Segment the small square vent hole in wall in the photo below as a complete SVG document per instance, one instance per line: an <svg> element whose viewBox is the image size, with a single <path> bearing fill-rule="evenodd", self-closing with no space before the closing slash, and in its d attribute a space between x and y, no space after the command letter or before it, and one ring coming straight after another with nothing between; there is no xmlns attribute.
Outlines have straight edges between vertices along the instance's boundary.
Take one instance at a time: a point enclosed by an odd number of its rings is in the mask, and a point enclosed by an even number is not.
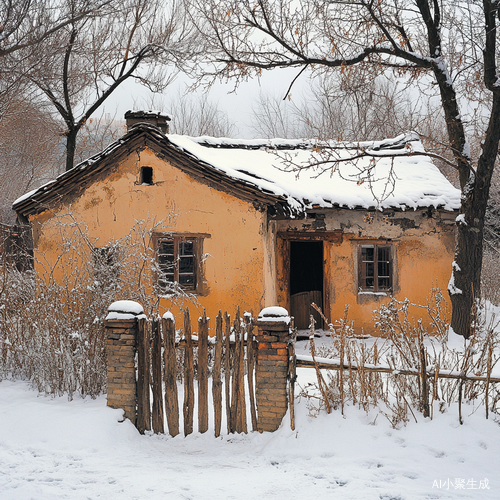
<svg viewBox="0 0 500 500"><path fill-rule="evenodd" d="M140 182L140 184L145 185L153 185L153 169L154 168L145 166L146 167L141 167Z"/></svg>

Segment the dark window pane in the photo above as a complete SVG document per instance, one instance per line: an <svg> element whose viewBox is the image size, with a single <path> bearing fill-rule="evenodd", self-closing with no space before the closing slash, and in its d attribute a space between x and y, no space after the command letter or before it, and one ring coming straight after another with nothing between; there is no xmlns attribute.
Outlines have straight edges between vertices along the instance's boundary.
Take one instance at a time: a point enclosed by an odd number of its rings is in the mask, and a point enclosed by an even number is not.
<svg viewBox="0 0 500 500"><path fill-rule="evenodd" d="M366 278L366 288L373 288L374 286L374 281L375 281L373 277L370 277Z"/></svg>
<svg viewBox="0 0 500 500"><path fill-rule="evenodd" d="M374 275L374 263L368 262L366 263L365 264L365 276L368 277L373 277Z"/></svg>
<svg viewBox="0 0 500 500"><path fill-rule="evenodd" d="M184 255L193 255L193 242L191 241L180 241L179 244L179 255L183 256Z"/></svg>
<svg viewBox="0 0 500 500"><path fill-rule="evenodd" d="M174 242L172 241L161 241L159 247L159 254L170 255L174 255Z"/></svg>
<svg viewBox="0 0 500 500"><path fill-rule="evenodd" d="M158 280L160 287L166 287L168 283L169 284L174 282L174 276L170 274L163 274L159 280Z"/></svg>
<svg viewBox="0 0 500 500"><path fill-rule="evenodd" d="M362 259L362 261L373 261L374 259L374 248L372 247L362 247L361 253Z"/></svg>
<svg viewBox="0 0 500 500"><path fill-rule="evenodd" d="M174 258L174 256L172 255L159 255L158 257L158 261L161 267L166 266L173 266Z"/></svg>
<svg viewBox="0 0 500 500"><path fill-rule="evenodd" d="M390 260L389 253L389 247L385 246L381 246L383 247L378 247L378 260L380 261L384 261L388 262Z"/></svg>
<svg viewBox="0 0 500 500"><path fill-rule="evenodd" d="M179 278L179 284L183 286L194 286L194 276L192 275L180 275Z"/></svg>
<svg viewBox="0 0 500 500"><path fill-rule="evenodd" d="M192 257L180 257L179 262L179 273L188 273L192 274L194 271L194 258Z"/></svg>
<svg viewBox="0 0 500 500"><path fill-rule="evenodd" d="M378 281L378 285L379 289L383 290L387 290L390 289L390 279L388 278L379 278Z"/></svg>
<svg viewBox="0 0 500 500"><path fill-rule="evenodd" d="M379 261L378 264L378 276L381 277L389 277L390 275L390 266L388 262L383 262Z"/></svg>

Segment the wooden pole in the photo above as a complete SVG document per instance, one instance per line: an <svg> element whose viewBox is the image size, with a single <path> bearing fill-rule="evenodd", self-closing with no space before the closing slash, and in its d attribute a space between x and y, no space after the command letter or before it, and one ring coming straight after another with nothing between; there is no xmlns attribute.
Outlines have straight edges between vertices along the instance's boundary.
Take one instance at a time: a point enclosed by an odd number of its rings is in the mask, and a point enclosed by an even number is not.
<svg viewBox="0 0 500 500"><path fill-rule="evenodd" d="M253 322L247 322L247 343L246 341L247 349L247 376L249 395L252 427L252 431L257 431L257 419L254 384L254 374L256 351L253 336Z"/></svg>
<svg viewBox="0 0 500 500"><path fill-rule="evenodd" d="M204 309L203 315L199 320L198 343L198 429L200 433L205 433L208 429L208 320Z"/></svg>
<svg viewBox="0 0 500 500"><path fill-rule="evenodd" d="M421 376L421 389L422 411L424 418L429 417L429 392L427 376L427 363L425 349L423 341L423 336L422 332L419 332L419 348L420 354Z"/></svg>
<svg viewBox="0 0 500 500"><path fill-rule="evenodd" d="M176 376L177 372L176 347L175 342L175 324L173 318L162 319L164 346L165 382L165 400L166 415L169 433L173 437L179 434L179 410L177 384Z"/></svg>
<svg viewBox="0 0 500 500"><path fill-rule="evenodd" d="M358 369L357 365L334 363L315 362L311 360L307 360L297 359L297 367L308 367L313 368L316 366L321 369L344 370L357 371ZM433 370L426 372L427 377L437 378L441 379L442 378L453 379L472 382L486 382L488 377L472 375L456 374L444 373L441 371L438 372L436 377L436 372ZM389 367L382 367L364 366L362 370L373 372L395 374L393 375L415 376L420 377L420 372L416 370L415 371L405 370L396 370ZM500 378L496 377L489 377L489 383L500 383Z"/></svg>
<svg viewBox="0 0 500 500"><path fill-rule="evenodd" d="M146 318L140 318L138 322L137 351L138 355L137 399L137 428L141 434L152 429L151 428L150 389L150 370L149 339L148 330L146 327Z"/></svg>
<svg viewBox="0 0 500 500"><path fill-rule="evenodd" d="M223 342L223 322L222 313L220 310L216 320L216 338L214 362L212 381L212 389L214 408L214 427L215 437L219 437L221 432L222 402L222 392L221 369Z"/></svg>
<svg viewBox="0 0 500 500"><path fill-rule="evenodd" d="M288 397L290 408L290 422L291 430L295 430L295 421L294 404L294 400L295 396L294 389L296 378L296 363L295 348L293 343L288 344L289 368L288 367L289 384L289 399Z"/></svg>
<svg viewBox="0 0 500 500"><path fill-rule="evenodd" d="M244 381L245 371L245 334L247 330L247 325L245 324L242 330L240 322L240 329L239 339L240 345L239 354L238 389L237 422L237 432L242 433L247 433L246 410L245 387ZM239 321L241 321L239 307L238 310L238 315Z"/></svg>
<svg viewBox="0 0 500 500"><path fill-rule="evenodd" d="M232 388L231 386L231 433L238 432L237 427L238 404L239 388L240 353L241 345L239 338L241 333L239 315L239 309L237 315L233 322L233 328L235 336L235 347L233 361Z"/></svg>
<svg viewBox="0 0 500 500"><path fill-rule="evenodd" d="M152 426L154 433L164 434L164 417L163 402L162 379L162 358L161 353L162 343L159 328L159 318L154 316L152 324L152 387L153 401L152 422Z"/></svg>
<svg viewBox="0 0 500 500"><path fill-rule="evenodd" d="M485 399L486 419L490 418L489 417L489 389L491 373L492 365L492 361L493 347L491 343L491 338L489 341L488 357L487 366L487 377L485 389Z"/></svg>
<svg viewBox="0 0 500 500"><path fill-rule="evenodd" d="M225 357L224 361L225 381L225 388L226 410L227 430L228 434L232 432L231 427L231 362L230 339L231 328L229 315L225 312L224 320L225 324Z"/></svg>
<svg viewBox="0 0 500 500"><path fill-rule="evenodd" d="M191 323L189 309L187 308L184 314L184 333L186 344L184 350L184 402L183 410L184 424L184 435L187 436L193 432L194 400L194 376L193 353L193 348L191 334Z"/></svg>

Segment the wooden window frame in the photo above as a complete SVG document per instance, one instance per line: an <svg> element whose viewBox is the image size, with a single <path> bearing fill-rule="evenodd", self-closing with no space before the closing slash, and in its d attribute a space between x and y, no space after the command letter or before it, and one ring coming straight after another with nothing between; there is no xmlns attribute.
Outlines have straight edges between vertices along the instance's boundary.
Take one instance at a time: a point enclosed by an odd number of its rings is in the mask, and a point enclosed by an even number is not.
<svg viewBox="0 0 500 500"><path fill-rule="evenodd" d="M386 243L364 243L358 245L358 293L379 293L392 294L394 286L394 250L393 245ZM373 260L363 260L363 248L373 248ZM388 274L379 276L379 263L386 262L388 265ZM379 260L379 249L388 249L388 260ZM368 274L366 264L373 263L373 274ZM380 285L380 279L388 279L389 285L385 287ZM373 286L366 286L367 279L373 279Z"/></svg>
<svg viewBox="0 0 500 500"><path fill-rule="evenodd" d="M195 293L201 293L201 286L203 282L201 259L203 238L208 235L178 234L168 234L158 234L154 235L154 241L155 255L158 268L156 279L160 292L167 291L167 283L177 284L182 290ZM168 273L161 269L167 267L160 262L161 255L171 255L161 253L161 247L163 242L173 242L173 271ZM179 264L181 257L193 257L193 271L188 273L181 273ZM179 255L182 242L191 241L193 244L192 255ZM180 275L189 276L193 276L193 283L180 283ZM165 279L168 275L173 276L173 279Z"/></svg>

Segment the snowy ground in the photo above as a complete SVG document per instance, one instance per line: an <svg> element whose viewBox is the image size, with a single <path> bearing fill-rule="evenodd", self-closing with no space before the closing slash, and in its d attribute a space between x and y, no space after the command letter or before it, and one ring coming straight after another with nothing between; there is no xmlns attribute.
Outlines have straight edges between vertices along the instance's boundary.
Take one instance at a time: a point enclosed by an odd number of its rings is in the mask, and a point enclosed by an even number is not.
<svg viewBox="0 0 500 500"><path fill-rule="evenodd" d="M482 409L473 414L465 411L465 425L459 426L456 408L445 414L437 413L433 421L423 419L395 431L383 416L374 413L369 416L351 408L345 420L339 413L310 418L303 402L297 405L297 430L292 432L286 419L282 429L274 433L233 436L216 439L210 434L171 438L166 436L140 436L128 421L120 423L121 411L107 408L105 398L68 401L37 396L26 383L3 381L0 385L0 499L5 500L46 499L239 499L368 499L395 500L468 498L475 499L500 499L500 427L493 419L486 421Z"/></svg>

